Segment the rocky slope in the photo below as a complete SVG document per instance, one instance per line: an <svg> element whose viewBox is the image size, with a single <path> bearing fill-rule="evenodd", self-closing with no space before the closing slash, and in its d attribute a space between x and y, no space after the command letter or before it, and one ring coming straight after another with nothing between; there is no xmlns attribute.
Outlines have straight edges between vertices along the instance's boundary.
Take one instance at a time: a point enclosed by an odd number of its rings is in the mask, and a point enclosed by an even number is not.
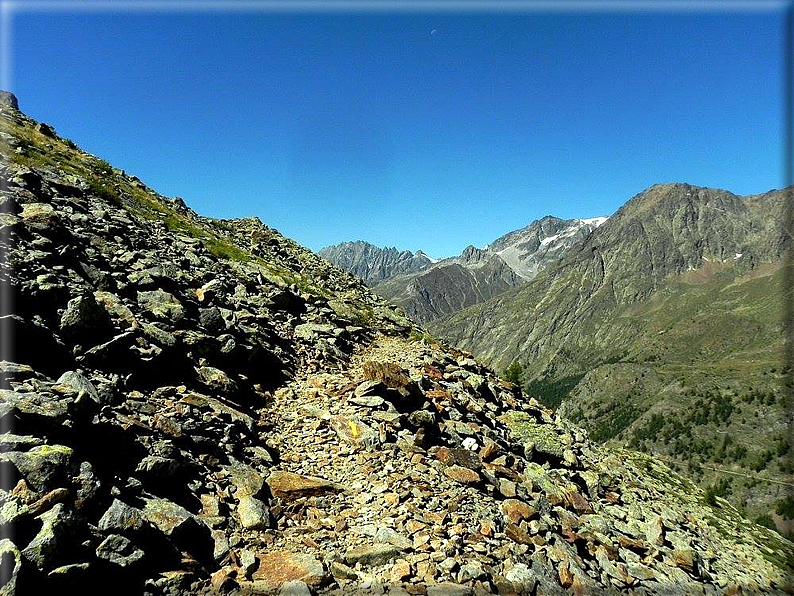
<svg viewBox="0 0 794 596"><path fill-rule="evenodd" d="M791 197L791 189L742 198L725 191L680 184L657 185L638 195L556 264L522 287L430 326L434 331L501 368L516 360L522 364L530 393L556 407L562 401L561 412L585 426L599 440L627 443L668 458L675 466L696 476L705 486L716 485L752 515L770 519L791 508L787 485L753 479L760 472L783 482L794 480L789 459L790 440L785 430L791 421L782 351L783 300L791 288L782 271L782 257L787 245L782 226L784 200Z"/></svg>
<svg viewBox="0 0 794 596"><path fill-rule="evenodd" d="M254 219L211 221L158 194L17 111L7 96L0 106L3 138L10 146L2 162L0 279L5 296L0 322L4 339L13 333L15 350L1 363L0 594L31 594L56 592L142 594L488 594L786 594L794 545L744 518L722 498L711 498L656 460L631 451L604 448L459 350L434 342L356 280Z"/></svg>
<svg viewBox="0 0 794 596"><path fill-rule="evenodd" d="M460 255L440 260L411 271L393 273L373 280L365 274L372 268L383 270L379 266L383 251L395 251L391 249L377 249L366 244L366 252L357 249L362 243L349 243L323 249L319 254L333 263L361 277L373 286L376 292L401 308L412 321L422 324L485 301L521 284L525 279L531 279L546 266L560 259L567 250L604 222L607 218L561 220L549 215L521 229L506 234L482 249L469 245Z"/></svg>
<svg viewBox="0 0 794 596"><path fill-rule="evenodd" d="M393 247L381 248L363 241L355 241L338 244L321 249L319 255L331 263L361 278L370 284L374 284L397 275L415 272L425 269L433 263L423 252L399 251Z"/></svg>

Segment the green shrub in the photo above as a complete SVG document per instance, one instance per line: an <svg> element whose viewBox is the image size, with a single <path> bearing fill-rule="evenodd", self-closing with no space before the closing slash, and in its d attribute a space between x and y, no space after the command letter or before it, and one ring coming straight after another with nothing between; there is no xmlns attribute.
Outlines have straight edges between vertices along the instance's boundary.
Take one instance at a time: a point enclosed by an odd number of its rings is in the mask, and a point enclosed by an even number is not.
<svg viewBox="0 0 794 596"><path fill-rule="evenodd" d="M504 376L505 380L516 385L521 386L523 381L523 370L522 366L519 361L515 360L509 365L505 371Z"/></svg>

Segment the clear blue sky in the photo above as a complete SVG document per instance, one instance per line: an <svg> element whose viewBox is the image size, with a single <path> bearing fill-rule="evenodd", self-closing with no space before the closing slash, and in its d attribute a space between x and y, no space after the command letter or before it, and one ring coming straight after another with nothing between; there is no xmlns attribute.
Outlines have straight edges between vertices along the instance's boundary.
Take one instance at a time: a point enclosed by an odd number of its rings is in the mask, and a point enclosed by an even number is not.
<svg viewBox="0 0 794 596"><path fill-rule="evenodd" d="M13 19L11 87L25 112L48 123L87 150L136 175L164 195L181 197L200 214L218 217L255 216L312 249L355 238L445 256L457 253L468 244L482 245L541 216L589 217L611 213L631 196L655 182L683 181L747 194L782 187L782 61L783 13L593 14L223 14L57 13L17 13Z"/></svg>

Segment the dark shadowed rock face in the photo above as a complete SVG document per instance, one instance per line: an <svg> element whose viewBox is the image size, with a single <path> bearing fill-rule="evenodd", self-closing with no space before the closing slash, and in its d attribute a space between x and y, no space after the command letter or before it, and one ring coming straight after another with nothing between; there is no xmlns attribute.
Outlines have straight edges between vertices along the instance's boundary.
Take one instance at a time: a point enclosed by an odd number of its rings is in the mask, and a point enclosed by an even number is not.
<svg viewBox="0 0 794 596"><path fill-rule="evenodd" d="M18 307L2 324L16 333L15 351L0 362L0 524L6 537L1 542L3 594L101 593L162 595L193 594L440 594L675 593L783 593L794 545L748 520L721 498L707 503L702 491L655 460L631 452L602 450L581 430L561 420L465 353L434 342L356 279L254 219L216 220L202 217L50 133L19 112L0 107L4 128L13 138L11 160L1 163L0 279Z"/></svg>

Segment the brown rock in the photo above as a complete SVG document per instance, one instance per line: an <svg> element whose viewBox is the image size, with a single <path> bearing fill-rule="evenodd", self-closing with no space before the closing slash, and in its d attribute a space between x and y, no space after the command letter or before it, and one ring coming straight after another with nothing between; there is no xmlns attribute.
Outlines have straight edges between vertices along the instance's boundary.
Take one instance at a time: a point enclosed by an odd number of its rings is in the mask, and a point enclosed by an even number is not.
<svg viewBox="0 0 794 596"><path fill-rule="evenodd" d="M252 577L256 587L272 590L276 589L285 582L296 580L302 581L311 586L317 586L323 583L325 573L322 563L311 555L293 553L286 551L271 551L257 554L261 562Z"/></svg>
<svg viewBox="0 0 794 596"><path fill-rule="evenodd" d="M695 559L694 552L690 549L674 549L670 554L670 559L673 565L684 569L690 572L694 571Z"/></svg>
<svg viewBox="0 0 794 596"><path fill-rule="evenodd" d="M502 504L502 510L505 516L511 523L516 524L523 520L528 520L536 514L536 510L522 501L515 499L506 499Z"/></svg>
<svg viewBox="0 0 794 596"><path fill-rule="evenodd" d="M592 509L589 503L578 491L571 489L565 491L565 499L566 503L579 513L591 513Z"/></svg>
<svg viewBox="0 0 794 596"><path fill-rule="evenodd" d="M236 580L237 570L232 567L228 566L220 569L213 574L210 581L214 593L222 594L230 592L238 587Z"/></svg>
<svg viewBox="0 0 794 596"><path fill-rule="evenodd" d="M301 497L325 494L336 492L342 490L336 484L324 479L317 477L301 475L285 471L277 470L272 472L266 481L273 496L278 497L287 501L296 499Z"/></svg>
<svg viewBox="0 0 794 596"><path fill-rule="evenodd" d="M532 537L524 530L515 524L508 524L504 531L505 535L512 540L521 544L533 544Z"/></svg>
<svg viewBox="0 0 794 596"><path fill-rule="evenodd" d="M455 465L445 468L444 472L445 476L461 484L472 485L476 484L480 482L480 477L478 473L468 468Z"/></svg>
<svg viewBox="0 0 794 596"><path fill-rule="evenodd" d="M404 370L396 364L391 362L387 363L370 361L363 364L363 373L366 379L380 382L391 388L400 389L407 387L411 382L410 378Z"/></svg>
<svg viewBox="0 0 794 596"><path fill-rule="evenodd" d="M488 461L494 458L498 455L499 451L498 445L494 442L489 442L483 446L479 453L481 460Z"/></svg>
<svg viewBox="0 0 794 596"><path fill-rule="evenodd" d="M400 559L393 565L390 571L390 577L392 581L397 582L403 581L411 576L411 567L409 562L403 559Z"/></svg>
<svg viewBox="0 0 794 596"><path fill-rule="evenodd" d="M478 454L469 450L460 448L455 448L451 449L446 447L441 447L435 452L435 457L444 464L448 466L459 466L475 470L481 469L482 463Z"/></svg>
<svg viewBox="0 0 794 596"><path fill-rule="evenodd" d="M563 563L558 566L557 570L561 585L565 588L567 588L571 586L573 582L573 576L571 572L567 563Z"/></svg>

